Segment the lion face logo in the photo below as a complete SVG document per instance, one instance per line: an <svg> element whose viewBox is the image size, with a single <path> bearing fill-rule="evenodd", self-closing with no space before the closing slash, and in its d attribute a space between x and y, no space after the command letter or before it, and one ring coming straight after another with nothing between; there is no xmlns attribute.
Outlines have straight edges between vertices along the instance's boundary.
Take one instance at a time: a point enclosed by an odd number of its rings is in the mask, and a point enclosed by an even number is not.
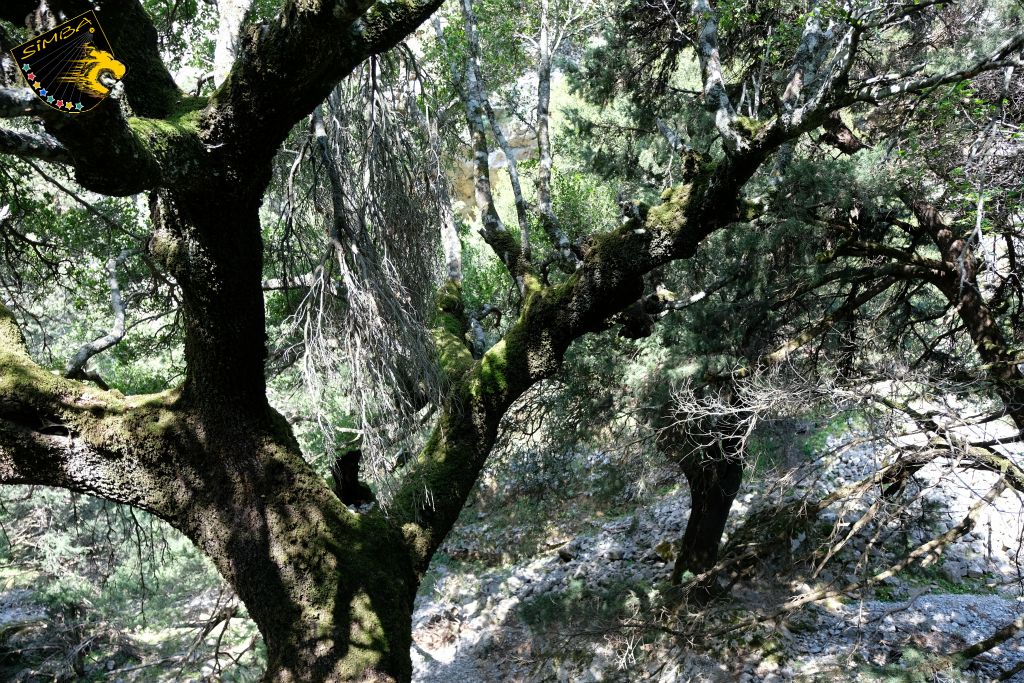
<svg viewBox="0 0 1024 683"><path fill-rule="evenodd" d="M58 80L65 83L72 83L80 90L101 99L109 95L111 89L115 83L123 78L126 72L126 66L115 59L112 54L106 51L96 49L93 45L83 46L84 56L78 60L73 60L71 69Z"/></svg>

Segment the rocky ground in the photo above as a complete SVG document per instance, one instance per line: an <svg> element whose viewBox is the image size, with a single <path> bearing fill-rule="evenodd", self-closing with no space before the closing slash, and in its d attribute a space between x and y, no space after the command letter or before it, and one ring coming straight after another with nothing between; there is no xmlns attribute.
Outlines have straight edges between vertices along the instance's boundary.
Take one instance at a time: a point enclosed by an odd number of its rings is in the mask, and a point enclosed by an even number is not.
<svg viewBox="0 0 1024 683"><path fill-rule="evenodd" d="M610 519L581 516L550 528L537 553L514 562L451 562L467 549L515 544L518 528L505 528L499 515L486 515L462 527L448 543L444 561L434 564L432 588L420 592L414 624L414 680L420 683L495 681L582 681L991 680L1024 660L1024 637L1011 640L978 658L964 671L951 669L943 657L988 636L1024 613L1019 558L1024 502L1008 492L983 514L978 525L926 567L916 567L851 596L819 602L794 614L720 637L710 646L686 648L674 637L634 626L656 621L671 569L669 544L681 536L690 504L685 490L675 489L656 496L630 514ZM739 585L708 619L710 624L762 614L794 595L863 578L896 561L905 551L956 525L996 478L991 473L955 471L947 465L924 468L907 494L913 502L901 511L885 510L848 541L830 564L814 577L809 564L779 569L771 576ZM754 497L813 497L871 473L885 455L877 446L847 435L829 438L815 464L792 471L774 470L748 482L734 509L730 530L741 524ZM870 497L829 507L822 516L842 539L875 500ZM823 542L799 534L784 555L795 558ZM778 572L785 574L788 590L778 592Z"/></svg>
<svg viewBox="0 0 1024 683"><path fill-rule="evenodd" d="M621 486L614 495L602 494L609 476L621 476L623 463L603 453L573 454L545 471L528 458L532 470L491 478L490 503L478 498L434 562L416 604L413 653L416 683L467 683L565 681L711 681L751 683L789 681L990 681L1024 662L1024 638L1019 635L977 658L965 671L952 667L946 656L986 637L1024 613L1024 579L1019 571L1024 501L1007 492L982 514L976 527L931 561L839 599L827 599L774 619L765 619L787 599L826 587L856 582L892 564L912 548L954 527L992 484L996 475L935 464L920 471L905 495L906 506L878 506L872 494L824 509L817 527L794 535L768 559L763 573L734 587L727 599L702 612L680 612L669 597L672 545L683 533L691 500L672 469L652 476L648 493ZM779 463L753 466L735 506L728 530L732 535L751 516L753 503L813 499L869 475L885 460L885 451L854 433L829 437ZM12 647L53 650L52 679L71 670L65 656L81 639L75 615L42 606L38 592L9 586L0 592L0 633ZM198 680L165 663L183 654L181 642L145 649L173 655L143 667L142 635L92 627L108 658L86 664L107 680ZM221 594L207 592L182 607L192 622L221 609ZM221 679L216 662L197 650L185 656L210 680ZM232 653L247 652L257 640L252 629L235 634ZM832 561L815 572L822 546L844 544ZM0 662L0 680L24 678L24 668ZM718 634L697 643L665 630ZM236 681L258 676L256 665L234 673ZM878 514L861 528L857 522L873 507ZM555 476L544 491L536 486L541 476ZM534 489L516 489L517 474ZM179 616L182 605L167 606Z"/></svg>

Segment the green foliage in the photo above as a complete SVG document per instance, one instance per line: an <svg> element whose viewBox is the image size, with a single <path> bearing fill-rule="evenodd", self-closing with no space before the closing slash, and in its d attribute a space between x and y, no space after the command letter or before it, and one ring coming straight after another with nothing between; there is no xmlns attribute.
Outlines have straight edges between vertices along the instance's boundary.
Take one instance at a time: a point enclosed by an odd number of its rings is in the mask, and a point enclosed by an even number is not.
<svg viewBox="0 0 1024 683"><path fill-rule="evenodd" d="M463 249L463 300L468 311L479 311L487 304L493 304L497 302L499 306L509 301L513 295L512 285L502 263L494 256L493 252L480 235L464 224L459 234Z"/></svg>
<svg viewBox="0 0 1024 683"><path fill-rule="evenodd" d="M553 207L560 225L571 239L578 239L584 236L613 229L619 216L619 211L612 189L593 174L580 171L560 171L553 174Z"/></svg>
<svg viewBox="0 0 1024 683"><path fill-rule="evenodd" d="M180 330L174 313L174 287L144 254L148 229L147 220L131 199L107 198L88 203L71 189L72 181L51 171L41 171L23 162L11 162L0 160L0 209L6 206L11 218L5 221L0 242L0 281L21 319L23 331L38 360L59 370L81 345L104 335L111 329L113 318L106 268L107 260L128 254L116 271L127 313L128 334L122 344L94 360L94 366L110 385L127 394L166 389L182 371Z"/></svg>
<svg viewBox="0 0 1024 683"><path fill-rule="evenodd" d="M199 0L144 0L143 4L157 29L162 50L169 58L172 68L191 67L203 73L209 72L212 65L217 29L217 15L216 6ZM256 7L264 7L268 4L267 0L259 0Z"/></svg>

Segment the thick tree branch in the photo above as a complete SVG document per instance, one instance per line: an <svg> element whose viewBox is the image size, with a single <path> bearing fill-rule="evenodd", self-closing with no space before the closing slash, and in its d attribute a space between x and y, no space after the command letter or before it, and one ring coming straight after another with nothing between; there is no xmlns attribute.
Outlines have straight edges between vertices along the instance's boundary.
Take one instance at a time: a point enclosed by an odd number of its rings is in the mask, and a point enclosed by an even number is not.
<svg viewBox="0 0 1024 683"><path fill-rule="evenodd" d="M533 384L556 373L571 342L585 334L604 329L611 318L642 297L645 274L671 261L691 257L706 236L740 219L741 189L777 146L799 133L780 128L746 150L729 155L713 167L697 164L689 182L663 192L661 204L625 222L619 230L594 236L585 251L581 267L558 286L543 287L531 276L525 277L524 300L520 316L503 339L474 363L464 344L451 344L459 350L460 365L455 389L431 440L418 457L414 475L395 500L398 513L418 566L422 570L455 521L493 444L501 417L511 404ZM864 293L864 297L875 296L891 282L886 281ZM456 331L464 335L464 326Z"/></svg>
<svg viewBox="0 0 1024 683"><path fill-rule="evenodd" d="M139 507L165 518L173 517L177 507L155 474L166 451L159 438L143 429L133 434L135 427L163 414L166 425L173 421L169 397L158 398L142 408L138 400L133 405L115 395L88 389L83 385L57 377L36 365L31 359L12 314L0 304L0 483L58 486Z"/></svg>
<svg viewBox="0 0 1024 683"><path fill-rule="evenodd" d="M68 164L72 163L72 158L68 150L57 140L52 136L46 133L29 133L0 128L0 153L9 154L24 158L31 158L51 162Z"/></svg>
<svg viewBox="0 0 1024 683"><path fill-rule="evenodd" d="M88 189L110 195L126 195L146 190L166 182L179 182L195 172L196 163L188 164L183 157L196 154L198 147L192 147L183 155L182 144L189 137L195 138L195 128L188 129L180 120L169 121L165 125L138 118L130 125L121 114L119 103L111 99L85 115L74 117L58 115L35 102L26 112L20 104L28 99L16 90L5 90L0 97L0 115L41 114L49 133L61 143L65 152L58 155L44 147L16 145L11 139L2 151L47 159L38 150L50 155L48 160L75 161L78 181ZM140 116L163 118L181 106L181 95L162 60L157 43L157 33L146 11L137 0L110 0L104 3L102 17L104 32L119 59L130 66L123 82L125 96L133 111ZM58 19L74 16L92 8L92 3L81 0L50 0L48 7ZM24 7L6 4L0 11L0 16L16 24L38 29Z"/></svg>
<svg viewBox="0 0 1024 683"><path fill-rule="evenodd" d="M30 88L1 88L0 93L0 118L11 118L35 115L43 113L48 109Z"/></svg>
<svg viewBox="0 0 1024 683"><path fill-rule="evenodd" d="M288 0L272 22L244 27L239 41L238 56L228 77L212 99L205 118L204 141L213 149L223 150L230 159L243 152L248 163L261 165L271 158L291 128L325 99L336 83L369 56L383 52L397 44L435 11L441 0L414 0L398 3L363 0Z"/></svg>
<svg viewBox="0 0 1024 683"><path fill-rule="evenodd" d="M1006 413L1011 416L1018 430L1024 429L1024 377L1018 368L1018 355L1012 351L994 315L981 293L977 279L977 264L972 245L946 222L935 206L919 198L905 198L906 202L912 210L921 228L938 249L944 262L954 265L937 284L939 288L950 302L956 305L959 316L964 323L979 356L985 364L984 369L1003 403Z"/></svg>
<svg viewBox="0 0 1024 683"><path fill-rule="evenodd" d="M74 160L76 180L86 189L111 196L127 196L166 184L178 182L195 183L194 165L189 168L185 160L199 155L194 132L177 123L167 124L141 119L124 120L117 102L108 99L87 115L88 122L56 113L45 116L47 130L65 146Z"/></svg>
<svg viewBox="0 0 1024 683"><path fill-rule="evenodd" d="M519 318L503 338L474 363L462 339L466 325L452 325L448 346L459 370L448 374L456 384L430 440L418 457L407 484L395 498L396 516L403 528L418 570L422 572L454 523L493 445L501 418L514 401L533 384L556 373L571 342L584 334L606 328L608 320L642 296L644 274L674 259L691 257L704 236L738 219L739 190L764 158L761 154L755 159L738 157L721 162L714 170L698 173L689 184L665 191L662 204L650 209L642 222L628 221L620 230L596 236L584 254L582 266L561 284L543 288L533 275L524 276L524 300Z"/></svg>

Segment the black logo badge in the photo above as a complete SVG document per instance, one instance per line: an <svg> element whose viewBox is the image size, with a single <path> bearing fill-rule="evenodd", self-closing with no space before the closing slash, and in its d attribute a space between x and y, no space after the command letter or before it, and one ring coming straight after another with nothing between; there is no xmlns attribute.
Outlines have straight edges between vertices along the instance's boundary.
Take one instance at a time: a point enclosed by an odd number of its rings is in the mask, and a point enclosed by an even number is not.
<svg viewBox="0 0 1024 683"><path fill-rule="evenodd" d="M115 59L95 13L88 11L14 48L11 52L23 75L38 97L49 106L62 112L72 114L84 113L95 107L109 95L113 86L125 76L126 66Z"/></svg>

